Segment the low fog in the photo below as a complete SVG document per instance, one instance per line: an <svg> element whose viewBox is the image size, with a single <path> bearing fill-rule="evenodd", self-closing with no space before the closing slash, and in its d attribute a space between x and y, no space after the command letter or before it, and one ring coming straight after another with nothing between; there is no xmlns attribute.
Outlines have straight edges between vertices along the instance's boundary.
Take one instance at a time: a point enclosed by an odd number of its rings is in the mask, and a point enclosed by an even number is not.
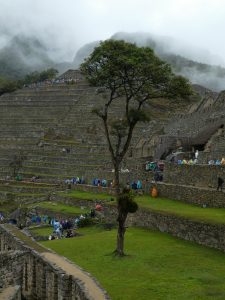
<svg viewBox="0 0 225 300"><path fill-rule="evenodd" d="M40 0L36 1L24 0L0 0L0 52L8 46L13 38L18 37L34 39L40 43L39 50L45 53L46 62L54 61L55 63L72 62L74 67L77 57L84 55L78 50L89 42L96 45L96 41L108 39L119 32L134 33L129 38L139 45L145 45L150 38L156 43L155 50L160 55L176 54L195 61L225 67L225 43L223 39L223 28L225 28L225 2L221 0L138 0L126 0L122 1L114 0L67 0L63 1L55 0ZM208 82L210 88L225 89L224 79L217 79L217 74L207 74L207 78L197 70L184 68L181 72L196 83ZM32 57L28 57L30 65ZM74 56L79 51L75 60ZM212 86L211 82L216 82Z"/></svg>

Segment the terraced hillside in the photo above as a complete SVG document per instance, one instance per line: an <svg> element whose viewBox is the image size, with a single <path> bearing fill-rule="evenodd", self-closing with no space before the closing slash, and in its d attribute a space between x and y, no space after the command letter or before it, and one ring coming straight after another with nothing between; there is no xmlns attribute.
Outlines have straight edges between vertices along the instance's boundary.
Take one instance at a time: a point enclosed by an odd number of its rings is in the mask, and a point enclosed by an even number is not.
<svg viewBox="0 0 225 300"><path fill-rule="evenodd" d="M38 181L56 183L63 182L64 179L82 175L88 182L96 176L112 179L112 169L106 144L100 121L92 112L93 108L101 104L101 97L96 94L96 90L88 85L85 81L80 79L73 84L61 84L36 86L31 88L25 88L10 94L6 94L0 97L0 136L1 140L0 147L0 178L4 179L9 176L13 178L15 173L19 173L24 180L28 180L35 176L39 178ZM133 145L137 142L140 130L144 127L139 126L134 134ZM115 104L113 114L119 115L121 110L119 104Z"/></svg>

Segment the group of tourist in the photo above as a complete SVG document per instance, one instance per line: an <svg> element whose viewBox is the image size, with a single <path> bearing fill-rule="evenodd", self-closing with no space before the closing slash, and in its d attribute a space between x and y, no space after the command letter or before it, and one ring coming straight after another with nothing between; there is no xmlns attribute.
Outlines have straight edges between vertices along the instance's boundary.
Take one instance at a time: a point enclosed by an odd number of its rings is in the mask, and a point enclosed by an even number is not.
<svg viewBox="0 0 225 300"><path fill-rule="evenodd" d="M195 157L195 159L184 159L186 158L178 160L177 159L177 164L180 165L193 165L198 163L198 161ZM218 159L211 159L208 161L208 165L225 165L225 158L220 159L222 160Z"/></svg>
<svg viewBox="0 0 225 300"><path fill-rule="evenodd" d="M104 179L94 178L92 181L92 185L95 186L107 187L108 185L108 183L106 179Z"/></svg>
<svg viewBox="0 0 225 300"><path fill-rule="evenodd" d="M61 84L73 84L80 80L79 79L75 79L71 77L69 78L62 78L54 79L50 80L50 79L48 80L32 83L28 85L24 85L24 87L32 88L36 88L38 87L54 85Z"/></svg>
<svg viewBox="0 0 225 300"><path fill-rule="evenodd" d="M90 218L95 218L97 212L101 212L103 209L102 205L96 202L95 209L91 209L89 213L80 214L80 215L73 218L67 219L59 218L55 217L51 217L47 215L39 215L39 214L31 216L31 222L34 226L35 225L47 224L52 226L53 230L52 234L50 234L49 239L50 240L56 239L60 239L64 237L69 238L77 235L78 234L74 231L78 228L79 228L83 220Z"/></svg>
<svg viewBox="0 0 225 300"><path fill-rule="evenodd" d="M127 182L127 188L130 188L134 190L138 190L142 189L142 181L140 180L135 180L131 182L132 183Z"/></svg>
<svg viewBox="0 0 225 300"><path fill-rule="evenodd" d="M183 160L179 159L181 160L177 160L177 164L180 165L192 165L197 164L197 159L181 159Z"/></svg>
<svg viewBox="0 0 225 300"><path fill-rule="evenodd" d="M53 232L49 237L50 240L57 238L57 239L61 239L63 236L68 237L72 237L73 232L72 229L74 226L76 218L74 221L74 225L72 221L68 220L63 220L59 221L58 219L52 219L51 224L53 227Z"/></svg>
<svg viewBox="0 0 225 300"><path fill-rule="evenodd" d="M214 159L212 159L208 161L208 165L225 165L225 158L220 159L222 160L216 159L212 160Z"/></svg>
<svg viewBox="0 0 225 300"><path fill-rule="evenodd" d="M85 184L85 180L83 176L82 177L76 176L78 177L74 177L70 179L65 179L64 182L67 186L71 184L75 185L76 184Z"/></svg>

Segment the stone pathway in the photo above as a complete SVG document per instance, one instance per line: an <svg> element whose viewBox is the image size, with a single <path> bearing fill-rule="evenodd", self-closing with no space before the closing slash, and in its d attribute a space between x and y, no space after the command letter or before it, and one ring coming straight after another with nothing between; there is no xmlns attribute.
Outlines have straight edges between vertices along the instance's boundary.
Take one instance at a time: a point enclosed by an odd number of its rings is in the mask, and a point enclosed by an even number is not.
<svg viewBox="0 0 225 300"><path fill-rule="evenodd" d="M104 300L109 299L109 295L108 297L101 288L89 274L83 271L76 265L65 258L52 252L38 243L33 241L26 233L19 230L14 226L10 224L4 225L14 234L19 238L26 244L36 250L42 256L52 264L61 269L68 275L71 275L76 278L80 280L83 284L87 292L90 296L90 299L97 300ZM2 292L0 298L2 300L7 300L11 298L2 298ZM8 292L10 292L10 288Z"/></svg>
<svg viewBox="0 0 225 300"><path fill-rule="evenodd" d="M89 276L78 267L64 258L56 254L49 252L45 252L41 254L41 255L50 262L54 264L66 272L66 274L71 275L80 280L81 280L89 294L90 294L90 299L97 300L105 300L107 299L104 293L101 289L91 277Z"/></svg>
<svg viewBox="0 0 225 300"><path fill-rule="evenodd" d="M16 292L17 292L19 287L17 286L10 286L5 288L4 288L2 292L0 294L0 298L1 300L5 300L14 299L14 296Z"/></svg>

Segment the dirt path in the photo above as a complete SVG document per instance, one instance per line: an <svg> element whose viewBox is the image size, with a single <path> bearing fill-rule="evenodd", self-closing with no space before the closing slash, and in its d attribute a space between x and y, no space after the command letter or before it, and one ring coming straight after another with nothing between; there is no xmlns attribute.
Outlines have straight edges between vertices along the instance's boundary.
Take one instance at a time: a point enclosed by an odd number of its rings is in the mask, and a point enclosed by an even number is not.
<svg viewBox="0 0 225 300"><path fill-rule="evenodd" d="M96 300L105 300L106 298L102 290L97 285L94 280L77 267L76 266L76 265L71 263L62 257L56 254L49 252L45 252L40 254L43 256L50 261L50 262L55 264L63 270L69 275L71 275L81 280L83 283L86 289L89 293L92 298Z"/></svg>
<svg viewBox="0 0 225 300"><path fill-rule="evenodd" d="M7 287L4 289L3 290L0 294L0 299L3 300L8 300L12 298L17 290L17 288L13 286L8 286L10 287Z"/></svg>

